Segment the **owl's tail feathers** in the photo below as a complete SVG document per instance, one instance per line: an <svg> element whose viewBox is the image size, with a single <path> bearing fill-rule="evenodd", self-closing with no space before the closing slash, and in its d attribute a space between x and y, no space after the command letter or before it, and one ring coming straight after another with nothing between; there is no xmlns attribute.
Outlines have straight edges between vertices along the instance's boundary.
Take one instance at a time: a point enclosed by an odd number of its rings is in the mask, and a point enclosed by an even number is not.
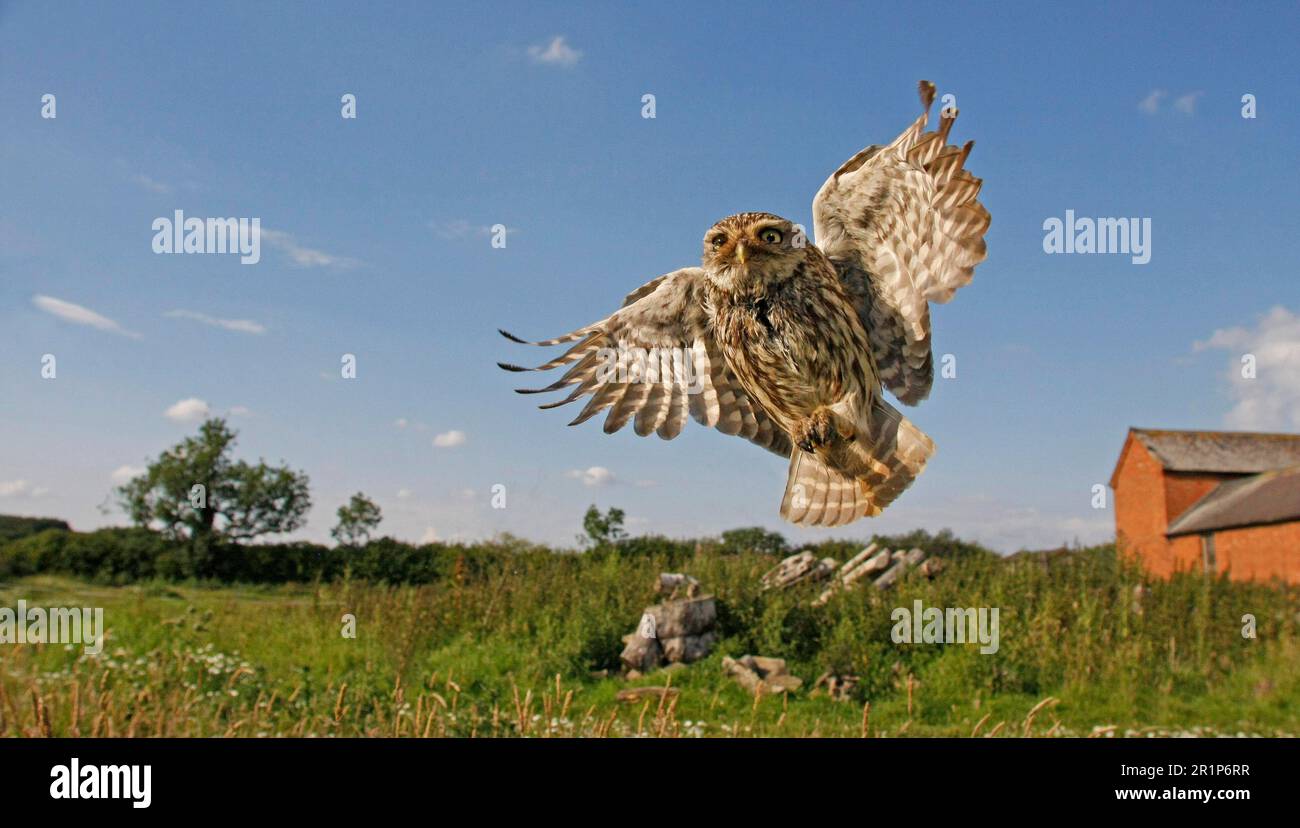
<svg viewBox="0 0 1300 828"><path fill-rule="evenodd" d="M841 443L824 453L811 454L796 447L792 453L785 492L780 511L782 517L797 525L818 526L841 526L863 517L878 515L913 483L922 471L935 448L933 441L897 410L882 400L875 400L867 423L862 423L855 440Z"/></svg>

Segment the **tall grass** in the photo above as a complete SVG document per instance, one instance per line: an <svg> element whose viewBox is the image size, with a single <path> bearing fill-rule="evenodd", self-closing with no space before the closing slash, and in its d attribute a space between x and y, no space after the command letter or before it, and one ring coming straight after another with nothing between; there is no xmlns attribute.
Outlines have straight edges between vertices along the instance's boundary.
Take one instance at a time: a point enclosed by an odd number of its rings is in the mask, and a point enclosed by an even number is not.
<svg viewBox="0 0 1300 828"><path fill-rule="evenodd" d="M0 645L0 734L15 736L359 736L988 735L1079 735L1144 732L1295 733L1300 715L1300 590L1189 574L1151 582L1105 547L1056 556L957 557L932 581L915 572L888 593L869 587L838 595L822 608L808 606L818 588L761 592L758 577L774 563L770 555L718 551L560 554L522 546L481 555L466 550L432 585L384 586L345 578L331 584L249 587L162 583L109 587L46 574L0 582L0 604L104 606L109 635L103 654L93 658L68 645ZM688 571L720 599L720 644L705 661L627 682L615 676L622 636L634 630L658 571ZM1000 650L983 656L976 645L905 645L892 642L890 612L919 598L927 606L1000 608ZM721 673L719 659L749 653L785 657L806 688L790 696L751 697ZM814 679L826 671L860 677L852 699L843 703L808 694ZM672 685L660 698L625 704L615 694L628 685ZM1242 638L1243 614L1256 617L1258 638ZM344 614L356 616L356 639L342 637Z"/></svg>

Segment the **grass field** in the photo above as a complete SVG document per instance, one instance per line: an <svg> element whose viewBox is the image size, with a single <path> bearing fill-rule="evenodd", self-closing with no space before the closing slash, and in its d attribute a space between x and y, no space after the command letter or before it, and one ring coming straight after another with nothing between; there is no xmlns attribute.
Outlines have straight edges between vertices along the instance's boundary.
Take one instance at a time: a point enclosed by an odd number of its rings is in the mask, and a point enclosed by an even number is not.
<svg viewBox="0 0 1300 828"><path fill-rule="evenodd" d="M873 736L1291 735L1300 732L1300 595L1297 590L1188 576L1152 583L1138 606L1133 591L1144 580L1103 547L1055 557L955 560L933 581L913 574L888 594L869 588L838 596L823 608L808 607L812 592L763 593L757 579L775 561L770 555L701 553L683 563L646 555L579 555L523 550L496 566L457 568L457 576L424 586L390 587L344 580L333 584L250 587L163 583L108 587L59 576L37 575L0 582L0 604L104 607L108 638L97 658L70 644L0 645L0 734L11 736ZM634 629L658 571L692 573L720 600L721 643L707 660L629 681L599 671L616 671L622 636ZM894 644L889 612L918 598L928 606L1000 607L1002 644L995 655L980 655L977 646ZM748 653L784 657L805 686L791 695L753 697L721 673L720 658ZM860 677L855 698L841 703L808 694L814 679L826 669ZM618 689L666 684L680 691L669 700L617 702ZM1257 618L1258 638L1242 637L1242 615ZM356 616L356 638L341 635L346 613Z"/></svg>

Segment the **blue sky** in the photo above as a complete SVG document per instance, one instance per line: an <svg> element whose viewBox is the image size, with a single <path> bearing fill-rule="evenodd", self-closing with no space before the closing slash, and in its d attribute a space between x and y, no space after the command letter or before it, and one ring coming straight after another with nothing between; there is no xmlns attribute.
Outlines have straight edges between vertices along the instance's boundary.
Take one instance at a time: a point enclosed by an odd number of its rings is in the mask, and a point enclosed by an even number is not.
<svg viewBox="0 0 1300 828"><path fill-rule="evenodd" d="M1127 427L1300 429L1300 298L1296 262L1298 16L1295 4L1122 4L1045 8L1040 4L749 4L373 5L7 3L0 7L0 411L0 512L62 516L81 529L125 521L108 499L113 482L191 431L198 413L229 414L244 456L286 461L310 473L315 505L302 537L325 539L338 505L362 489L385 509L384 530L400 538L479 538L505 530L539 540L571 542L588 503L625 508L630 529L690 537L760 523L797 540L946 527L1005 551L1110 536L1114 513L1092 508L1092 485L1107 481ZM497 326L531 337L552 336L606 315L628 290L661 273L698 262L701 235L718 217L763 209L811 226L810 200L826 176L863 145L890 141L916 114L918 78L958 98L954 138L978 143L968 166L983 179L990 257L952 303L933 310L935 354L954 354L958 372L909 415L939 446L921 480L882 517L830 533L783 525L777 514L786 463L693 423L673 442L565 425L575 411L539 412L493 364L542 356L499 338ZM259 217L267 237L257 266L226 255L155 255L151 222L178 209L191 216ZM1134 266L1126 255L1045 255L1043 222L1070 209L1080 216L1151 218L1152 261ZM357 379L339 378L343 353L357 355ZM493 249L486 227L509 227L505 249ZM340 117L342 94L357 96L357 118ZM506 485L507 509L491 509L490 488ZM57 379L41 378L42 355L57 357ZM1256 378L1239 377L1239 358L1256 356ZM57 118L40 117L44 94L56 95ZM1242 95L1256 96L1257 118L1242 118ZM656 118L640 117L645 93L656 95Z"/></svg>

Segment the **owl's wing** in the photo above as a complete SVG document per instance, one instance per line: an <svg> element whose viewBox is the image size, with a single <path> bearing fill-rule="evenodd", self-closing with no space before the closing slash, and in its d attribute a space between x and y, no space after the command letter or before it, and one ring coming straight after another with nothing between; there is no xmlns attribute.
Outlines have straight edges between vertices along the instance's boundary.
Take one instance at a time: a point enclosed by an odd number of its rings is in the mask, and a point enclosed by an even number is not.
<svg viewBox="0 0 1300 828"><path fill-rule="evenodd" d="M985 235L991 216L977 199L982 181L962 167L974 144L970 141L960 148L945 143L957 110L944 111L938 131L924 132L935 95L934 84L922 80L920 90L924 110L920 117L888 146L869 146L844 163L823 185L812 202L816 243L835 265L855 301L870 340L882 383L903 402L912 406L928 396L933 378L928 302L948 302L957 289L972 281L974 267L986 258Z"/></svg>
<svg viewBox="0 0 1300 828"><path fill-rule="evenodd" d="M539 406L546 410L590 395L583 409L570 425L581 423L608 408L603 431L613 434L631 421L638 436L655 433L668 440L679 434L689 414L702 424L739 436L787 458L791 450L790 438L748 396L726 363L714 338L702 302L704 271L696 266L660 276L629 294L619 310L598 322L553 339L530 343L504 331L500 333L515 342L547 346L575 342L566 353L532 369L499 362L500 367L510 371L547 370L564 365L571 366L557 382L540 389L519 389L519 393L543 393L575 386L565 398Z"/></svg>

